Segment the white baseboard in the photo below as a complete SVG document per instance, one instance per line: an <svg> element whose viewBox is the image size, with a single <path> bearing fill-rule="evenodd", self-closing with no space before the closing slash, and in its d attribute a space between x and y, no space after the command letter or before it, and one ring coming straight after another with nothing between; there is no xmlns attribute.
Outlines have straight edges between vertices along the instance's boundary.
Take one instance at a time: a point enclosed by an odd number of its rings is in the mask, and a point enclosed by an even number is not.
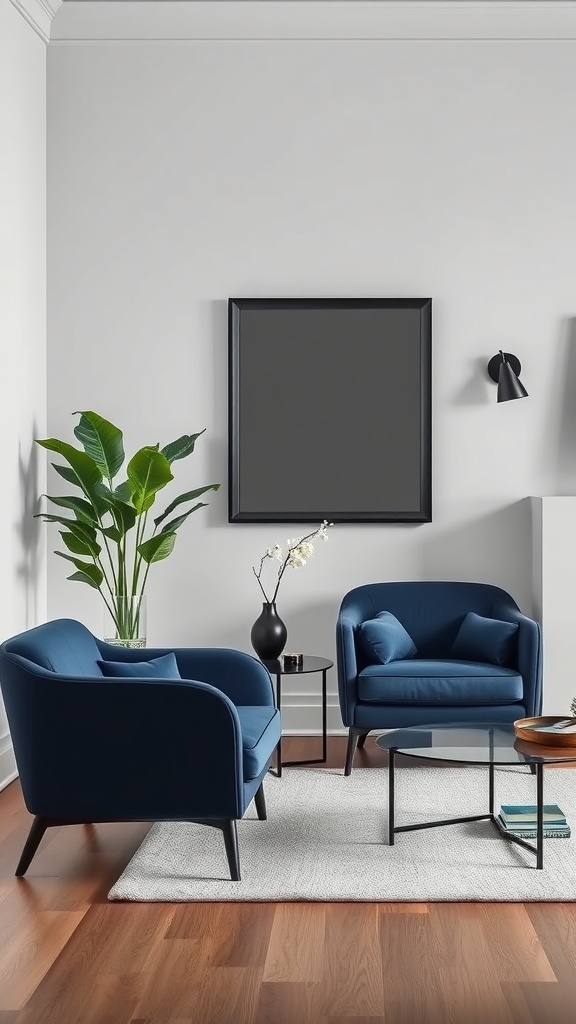
<svg viewBox="0 0 576 1024"><path fill-rule="evenodd" d="M282 710L283 735L301 735L305 736L322 735L322 709L320 696L308 693L290 694L282 693ZM328 693L327 702L327 732L331 735L345 735L347 730L343 727L338 698Z"/></svg>

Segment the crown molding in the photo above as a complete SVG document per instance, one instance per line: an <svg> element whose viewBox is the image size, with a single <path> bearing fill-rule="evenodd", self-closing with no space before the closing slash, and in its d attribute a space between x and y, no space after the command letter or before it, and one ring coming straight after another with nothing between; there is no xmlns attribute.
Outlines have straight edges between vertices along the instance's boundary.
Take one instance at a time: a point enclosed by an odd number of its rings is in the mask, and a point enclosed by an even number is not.
<svg viewBox="0 0 576 1024"><path fill-rule="evenodd" d="M576 39L576 2L571 0L413 0L256 0L67 0L60 7L51 27L51 43L184 41L205 40L496 40L555 40ZM59 0L11 0L20 4L53 4Z"/></svg>
<svg viewBox="0 0 576 1024"><path fill-rule="evenodd" d="M11 0L12 4L19 12L37 34L45 43L49 42L51 26L52 21L57 11L61 5L62 0Z"/></svg>

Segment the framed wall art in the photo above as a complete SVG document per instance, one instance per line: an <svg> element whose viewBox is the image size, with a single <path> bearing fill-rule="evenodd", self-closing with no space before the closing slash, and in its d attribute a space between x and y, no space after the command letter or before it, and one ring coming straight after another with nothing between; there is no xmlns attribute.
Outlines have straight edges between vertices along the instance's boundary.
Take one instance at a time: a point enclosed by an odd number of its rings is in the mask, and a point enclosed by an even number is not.
<svg viewBox="0 0 576 1024"><path fill-rule="evenodd" d="M230 298L229 303L229 522L366 522L421 523L431 521L431 298L320 299L296 298Z"/></svg>

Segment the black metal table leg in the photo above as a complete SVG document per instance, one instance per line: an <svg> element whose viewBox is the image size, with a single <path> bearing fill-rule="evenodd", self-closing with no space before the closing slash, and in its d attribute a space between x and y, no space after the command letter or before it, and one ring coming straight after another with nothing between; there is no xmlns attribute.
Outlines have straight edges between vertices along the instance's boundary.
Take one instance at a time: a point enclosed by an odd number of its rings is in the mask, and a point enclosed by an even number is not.
<svg viewBox="0 0 576 1024"><path fill-rule="evenodd" d="M323 742L323 755L322 759L325 764L327 760L327 671L325 668L322 672L322 720Z"/></svg>
<svg viewBox="0 0 576 1024"><path fill-rule="evenodd" d="M389 754L389 782L388 805L388 834L389 846L394 845L394 836L395 832L394 819L395 814L394 799L394 779L395 757L395 749L390 747Z"/></svg>
<svg viewBox="0 0 576 1024"><path fill-rule="evenodd" d="M543 790L543 763L541 762L536 764L537 802L537 832L536 855L536 869L543 869L544 832Z"/></svg>
<svg viewBox="0 0 576 1024"><path fill-rule="evenodd" d="M282 778L282 734L280 736L276 750L276 774L278 778ZM279 711L280 710L281 704L281 674L277 674L276 679L276 705Z"/></svg>
<svg viewBox="0 0 576 1024"><path fill-rule="evenodd" d="M277 776L281 778L282 772L282 766L300 766L326 763L327 759L327 674L328 668L315 670L322 672L322 757L302 760L294 760L282 762L281 753L281 741L279 742L277 750L278 761L277 762ZM277 688L276 705L280 710L281 690L281 675L277 675Z"/></svg>
<svg viewBox="0 0 576 1024"><path fill-rule="evenodd" d="M494 764L491 763L489 766L489 811L491 815L494 815Z"/></svg>

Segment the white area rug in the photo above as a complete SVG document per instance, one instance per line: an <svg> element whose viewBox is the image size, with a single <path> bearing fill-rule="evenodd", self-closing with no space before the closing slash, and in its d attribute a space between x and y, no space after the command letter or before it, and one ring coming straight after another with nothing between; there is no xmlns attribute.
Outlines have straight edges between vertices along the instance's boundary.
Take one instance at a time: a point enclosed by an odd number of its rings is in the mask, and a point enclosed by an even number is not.
<svg viewBox="0 0 576 1024"><path fill-rule="evenodd" d="M238 827L242 881L233 883L229 878L221 831L188 823L156 823L109 894L111 900L158 901L569 901L576 900L576 840L572 839L545 839L544 870L535 870L535 856L500 837L491 822L475 822L397 834L394 847L387 846L387 769L355 769L347 779L339 769L286 769L281 780L270 775L265 784L268 821L258 822L253 804ZM396 825L487 812L488 772L484 767L398 767L396 773ZM496 812L501 803L536 803L536 779L524 769L496 769ZM545 773L544 801L558 803L576 832L576 770L554 769Z"/></svg>

